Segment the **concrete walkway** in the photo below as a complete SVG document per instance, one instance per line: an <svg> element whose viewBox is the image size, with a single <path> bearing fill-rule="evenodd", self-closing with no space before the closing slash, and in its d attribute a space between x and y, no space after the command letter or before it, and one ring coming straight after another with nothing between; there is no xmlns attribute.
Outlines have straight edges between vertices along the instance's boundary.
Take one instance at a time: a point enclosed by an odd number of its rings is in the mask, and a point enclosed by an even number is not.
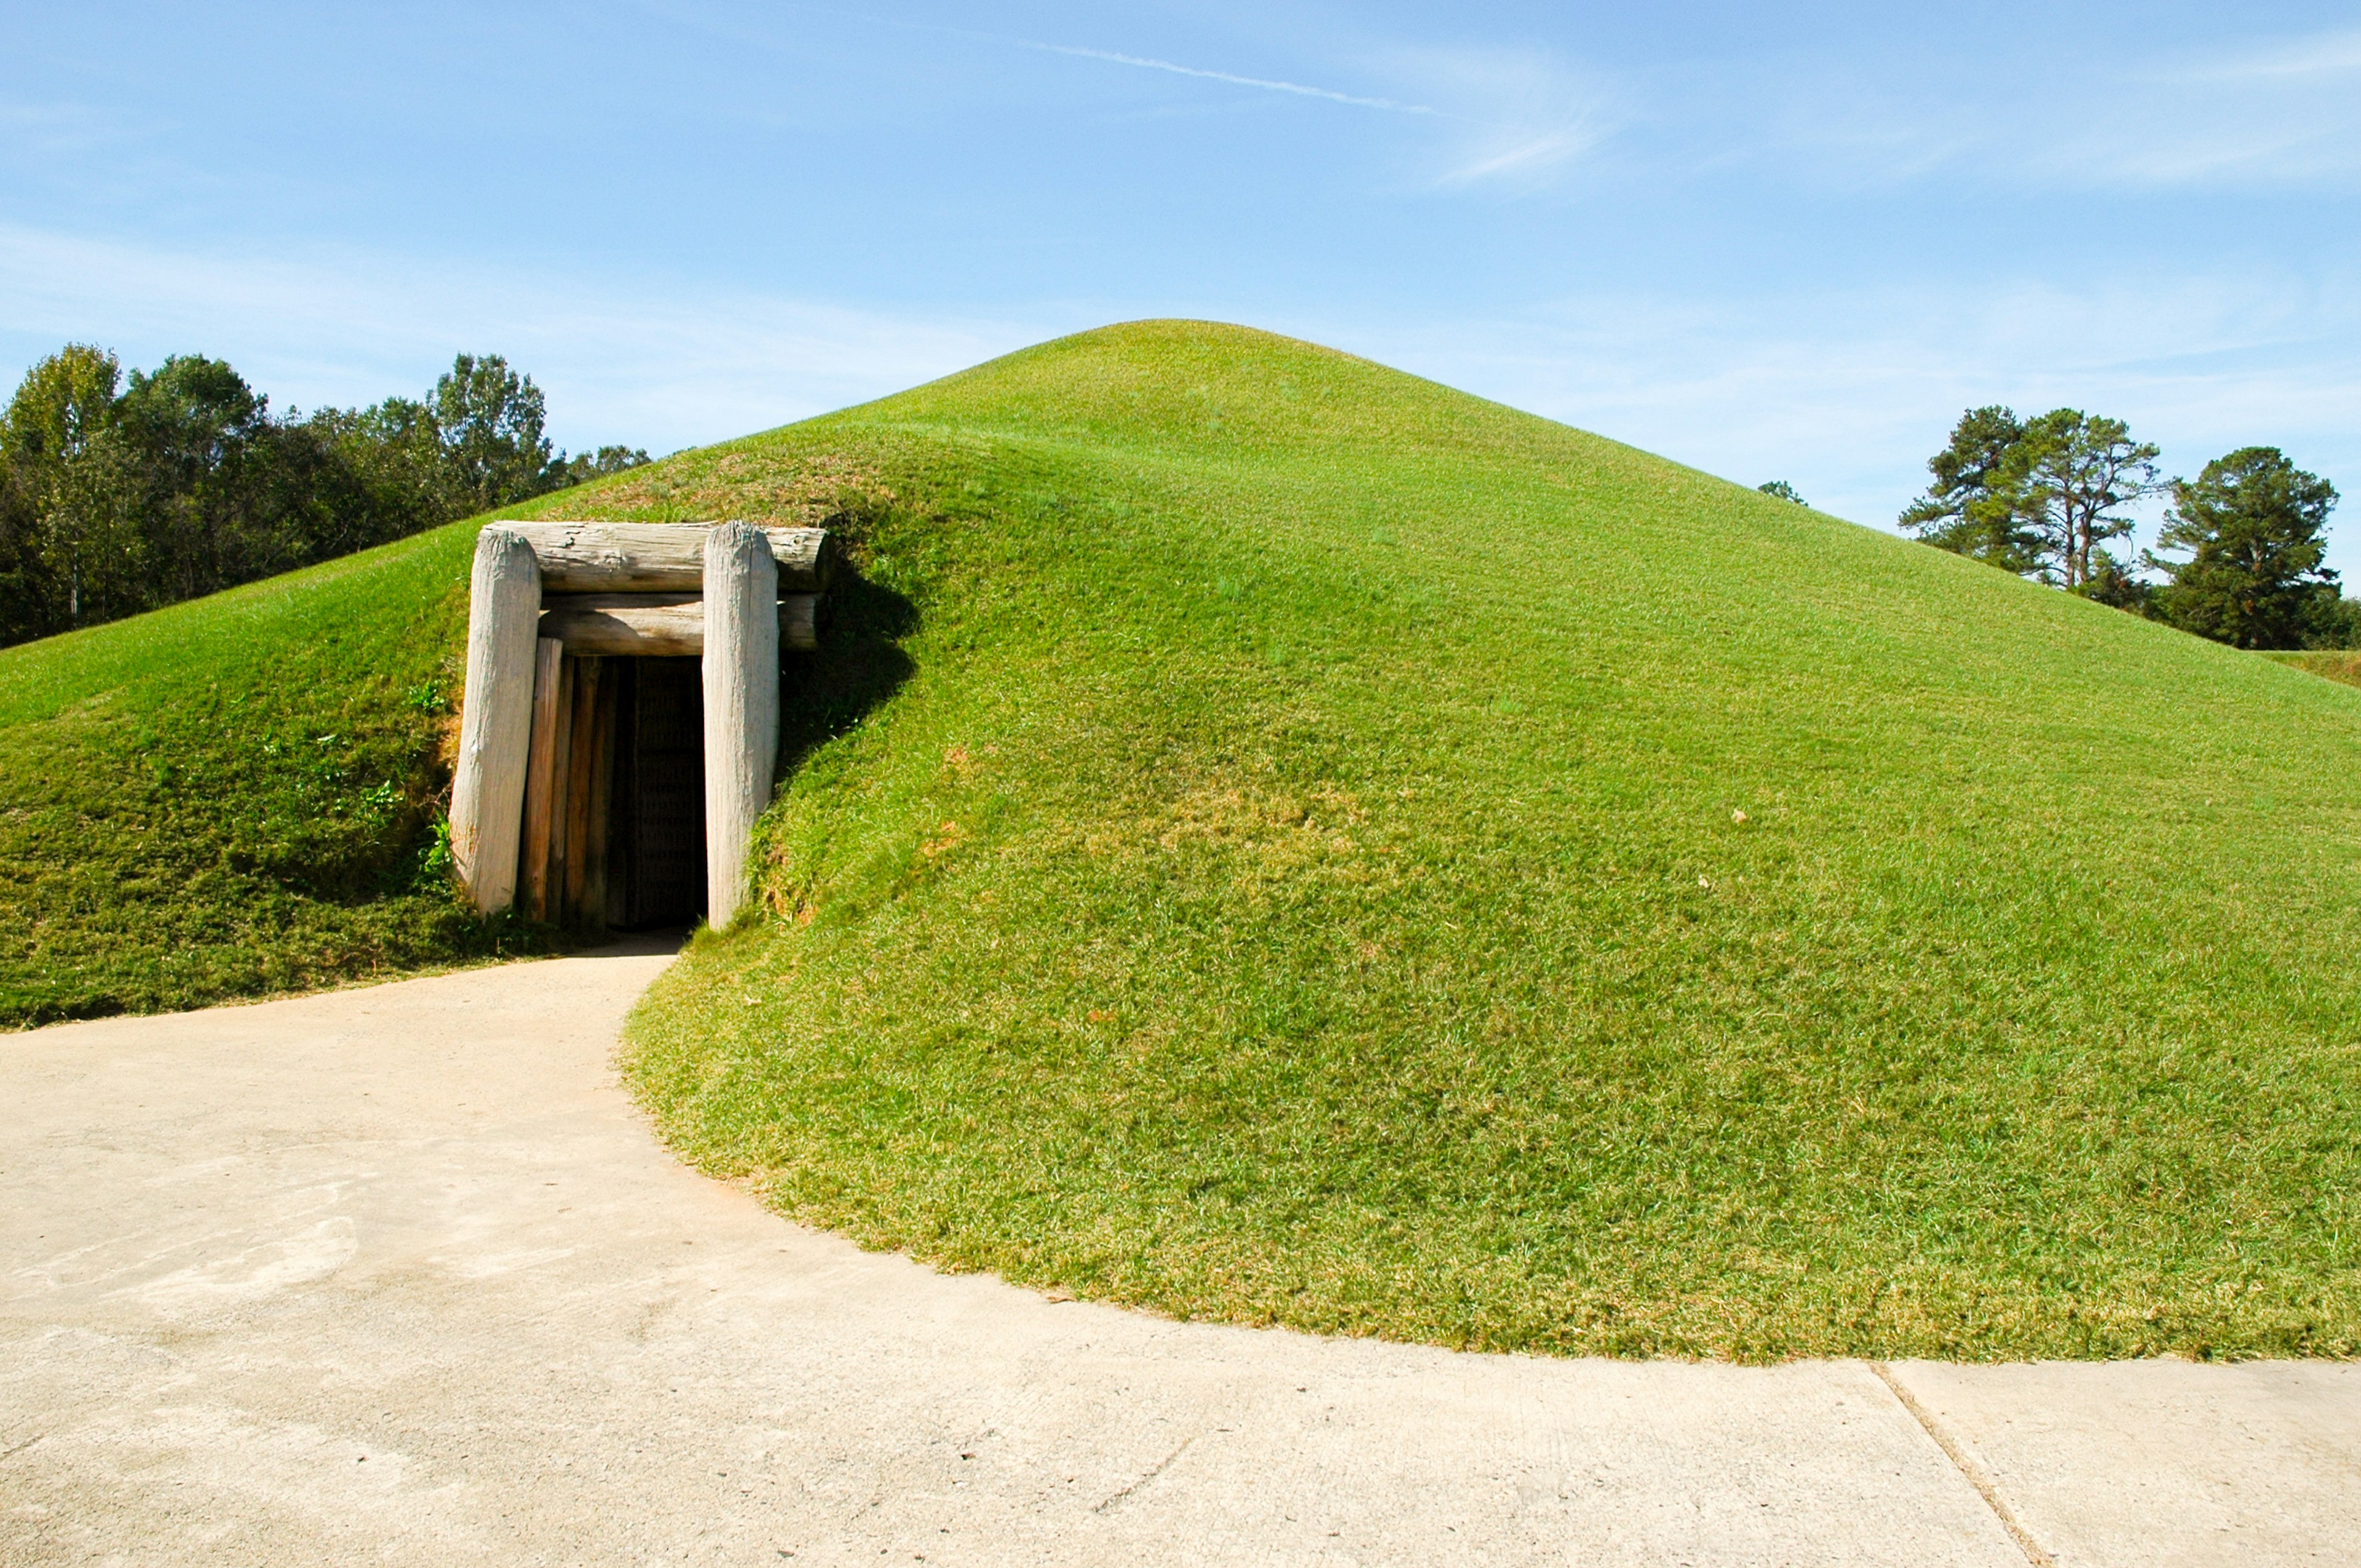
<svg viewBox="0 0 2361 1568"><path fill-rule="evenodd" d="M2166 1564L2361 1563L2361 1376L2350 1366L1795 1365L1766 1369L1490 1357L1164 1321L931 1271L793 1227L671 1161L643 1129L607 1065L620 1018L665 959L626 953L489 970L262 1005L0 1037L0 1563L1589 1563Z"/></svg>

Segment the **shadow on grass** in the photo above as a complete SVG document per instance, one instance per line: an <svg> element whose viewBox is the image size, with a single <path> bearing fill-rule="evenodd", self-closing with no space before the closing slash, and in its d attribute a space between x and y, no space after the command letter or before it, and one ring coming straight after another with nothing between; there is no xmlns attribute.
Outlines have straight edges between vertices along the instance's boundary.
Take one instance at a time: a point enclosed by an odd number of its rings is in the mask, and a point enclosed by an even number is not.
<svg viewBox="0 0 2361 1568"><path fill-rule="evenodd" d="M915 663L900 645L920 624L917 607L907 597L845 568L829 587L830 620L821 636L819 649L793 658L784 674L776 777L783 784L815 750L846 732L897 691L915 671Z"/></svg>

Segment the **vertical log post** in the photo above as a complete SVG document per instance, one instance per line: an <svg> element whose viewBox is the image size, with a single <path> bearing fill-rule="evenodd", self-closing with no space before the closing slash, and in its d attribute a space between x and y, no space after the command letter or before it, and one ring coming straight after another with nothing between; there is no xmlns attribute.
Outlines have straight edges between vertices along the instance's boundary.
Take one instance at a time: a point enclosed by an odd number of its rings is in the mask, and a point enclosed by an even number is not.
<svg viewBox="0 0 2361 1568"><path fill-rule="evenodd" d="M533 693L533 686L541 589L538 562L528 541L512 532L490 526L479 533L472 570L465 694L450 815L451 842L456 875L480 913L490 914L513 903Z"/></svg>
<svg viewBox="0 0 2361 1568"><path fill-rule="evenodd" d="M523 836L520 878L526 915L536 921L551 918L548 873L550 868L556 760L555 747L563 645L557 639L543 638L537 642L530 746L523 808Z"/></svg>
<svg viewBox="0 0 2361 1568"><path fill-rule="evenodd" d="M769 802L775 762L780 675L776 565L767 536L752 525L730 521L708 530L704 543L704 643L702 662L708 926L722 928L737 913L748 895L746 863L751 828Z"/></svg>

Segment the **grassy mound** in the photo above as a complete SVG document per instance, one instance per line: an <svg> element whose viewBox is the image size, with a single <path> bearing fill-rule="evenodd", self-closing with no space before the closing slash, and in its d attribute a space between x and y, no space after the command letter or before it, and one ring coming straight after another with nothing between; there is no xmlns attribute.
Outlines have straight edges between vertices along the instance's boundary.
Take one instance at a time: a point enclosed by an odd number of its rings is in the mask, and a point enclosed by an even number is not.
<svg viewBox="0 0 2361 1568"><path fill-rule="evenodd" d="M2361 685L2361 650L2340 651L2278 652L2266 652L2263 657L2305 670L2315 674L2349 685Z"/></svg>
<svg viewBox="0 0 2361 1568"><path fill-rule="evenodd" d="M545 509L631 518L842 512L866 575L793 706L787 780L760 834L768 917L696 945L634 1020L629 1071L668 1137L711 1170L748 1176L784 1211L946 1264L1192 1316L1553 1352L2005 1355L2353 1354L2361 1347L2361 695L1345 356L1234 328L1146 323L1049 344L883 402L672 462Z"/></svg>
<svg viewBox="0 0 2361 1568"><path fill-rule="evenodd" d="M457 525L357 556L154 613L0 652L0 1027L116 1013L177 1008L465 959L519 940L466 916L433 858L439 728L456 688L473 525Z"/></svg>

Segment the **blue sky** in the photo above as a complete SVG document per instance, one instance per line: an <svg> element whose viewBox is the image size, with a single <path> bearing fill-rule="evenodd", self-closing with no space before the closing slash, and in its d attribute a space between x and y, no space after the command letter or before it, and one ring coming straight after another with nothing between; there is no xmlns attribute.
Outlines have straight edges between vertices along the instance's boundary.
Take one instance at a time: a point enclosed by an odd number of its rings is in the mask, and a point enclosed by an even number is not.
<svg viewBox="0 0 2361 1568"><path fill-rule="evenodd" d="M24 366L69 339L104 343L142 366L177 350L224 356L283 404L353 403L424 388L456 350L503 352L546 387L559 441L676 449L860 400L1056 334L1149 314L1227 318L1319 339L1752 483L1781 477L1839 516L1887 525L1964 406L2076 407L2123 416L2181 473L2243 444L2271 443L2354 493L2332 562L2361 583L2361 8L2257 5L1852 6L1301 5L685 5L25 7L0 27L0 368Z"/></svg>

